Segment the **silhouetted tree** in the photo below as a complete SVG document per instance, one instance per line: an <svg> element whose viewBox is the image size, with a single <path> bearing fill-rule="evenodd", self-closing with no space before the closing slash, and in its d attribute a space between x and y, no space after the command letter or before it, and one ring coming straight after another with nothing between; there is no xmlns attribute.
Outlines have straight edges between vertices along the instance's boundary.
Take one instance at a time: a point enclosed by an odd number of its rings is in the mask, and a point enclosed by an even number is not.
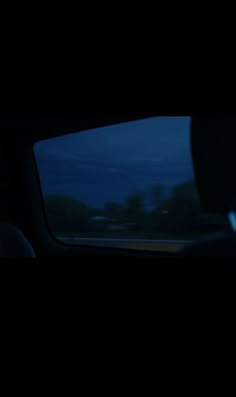
<svg viewBox="0 0 236 397"><path fill-rule="evenodd" d="M161 227L163 230L176 232L181 231L187 231L194 228L197 224L197 220L201 212L200 209L200 205L194 181L190 180L182 183L177 184L174 188L171 196L163 205L160 210L161 220Z"/></svg>
<svg viewBox="0 0 236 397"><path fill-rule="evenodd" d="M108 218L113 219L120 221L124 220L123 219L123 209L122 205L119 204L114 202L109 202L105 204L104 209L104 216Z"/></svg>
<svg viewBox="0 0 236 397"><path fill-rule="evenodd" d="M85 231L87 228L89 220L89 209L85 204L78 200L70 197L59 195L50 195L45 198L45 208L49 224L52 230L56 232L76 232Z"/></svg>
<svg viewBox="0 0 236 397"><path fill-rule="evenodd" d="M125 203L124 210L124 218L126 222L130 223L132 229L140 229L142 226L144 222L145 217L144 202L144 194L139 192L132 194L127 198L127 199Z"/></svg>
<svg viewBox="0 0 236 397"><path fill-rule="evenodd" d="M159 209L162 203L163 196L164 190L164 185L159 183L152 186L151 191L151 205L152 205L154 209Z"/></svg>

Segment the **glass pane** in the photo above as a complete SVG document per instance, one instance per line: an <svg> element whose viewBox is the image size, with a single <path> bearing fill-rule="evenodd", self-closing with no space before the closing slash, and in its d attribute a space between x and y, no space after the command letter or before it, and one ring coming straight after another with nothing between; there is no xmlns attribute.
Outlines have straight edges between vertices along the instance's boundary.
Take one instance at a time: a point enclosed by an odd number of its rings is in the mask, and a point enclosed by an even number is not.
<svg viewBox="0 0 236 397"><path fill-rule="evenodd" d="M189 242L213 231L221 230L227 226L222 216L211 216L201 212L194 181L190 147L190 117L155 117L71 134L39 142L35 146L35 153L38 166L49 227L56 237L66 243L89 245L110 246L125 248L154 250L177 251Z"/></svg>

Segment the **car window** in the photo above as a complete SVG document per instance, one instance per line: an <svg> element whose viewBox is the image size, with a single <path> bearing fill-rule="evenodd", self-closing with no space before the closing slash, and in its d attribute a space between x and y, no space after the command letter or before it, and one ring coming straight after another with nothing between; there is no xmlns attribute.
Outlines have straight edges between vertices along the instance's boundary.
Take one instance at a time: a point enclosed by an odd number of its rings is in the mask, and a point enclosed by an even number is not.
<svg viewBox="0 0 236 397"><path fill-rule="evenodd" d="M193 175L190 145L190 117L154 117L61 136L36 143L34 148L41 184L47 221L51 231L57 239L67 244L89 245L176 252L184 246L204 235L227 228L224 217L206 214L201 211Z"/></svg>

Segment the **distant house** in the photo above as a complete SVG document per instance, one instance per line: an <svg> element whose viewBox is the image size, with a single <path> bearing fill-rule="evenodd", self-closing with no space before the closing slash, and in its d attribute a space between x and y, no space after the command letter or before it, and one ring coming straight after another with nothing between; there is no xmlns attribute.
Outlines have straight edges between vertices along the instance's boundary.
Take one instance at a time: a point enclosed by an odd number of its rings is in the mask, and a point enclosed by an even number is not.
<svg viewBox="0 0 236 397"><path fill-rule="evenodd" d="M102 216L94 216L90 218L92 219L90 220L100 222L101 221L102 222L108 220L106 217Z"/></svg>
<svg viewBox="0 0 236 397"><path fill-rule="evenodd" d="M107 226L107 230L112 231L121 231L126 230L126 227L123 225L115 224L111 224Z"/></svg>
<svg viewBox="0 0 236 397"><path fill-rule="evenodd" d="M112 231L122 231L127 229L126 225L121 225L117 219L114 219L107 217L99 215L95 216L92 216L90 220L93 225L96 229L100 229Z"/></svg>

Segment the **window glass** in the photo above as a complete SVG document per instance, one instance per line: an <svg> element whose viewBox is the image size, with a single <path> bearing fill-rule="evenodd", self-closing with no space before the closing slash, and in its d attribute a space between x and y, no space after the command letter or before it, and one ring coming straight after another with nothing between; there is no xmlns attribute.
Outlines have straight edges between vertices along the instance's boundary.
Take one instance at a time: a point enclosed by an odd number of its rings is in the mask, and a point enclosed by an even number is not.
<svg viewBox="0 0 236 397"><path fill-rule="evenodd" d="M194 181L190 147L190 117L156 117L75 133L38 142L35 146L35 154L39 172L48 224L53 234L64 243L71 244L93 245L165 251L177 251L190 242L206 234L226 228L225 218L202 213Z"/></svg>

